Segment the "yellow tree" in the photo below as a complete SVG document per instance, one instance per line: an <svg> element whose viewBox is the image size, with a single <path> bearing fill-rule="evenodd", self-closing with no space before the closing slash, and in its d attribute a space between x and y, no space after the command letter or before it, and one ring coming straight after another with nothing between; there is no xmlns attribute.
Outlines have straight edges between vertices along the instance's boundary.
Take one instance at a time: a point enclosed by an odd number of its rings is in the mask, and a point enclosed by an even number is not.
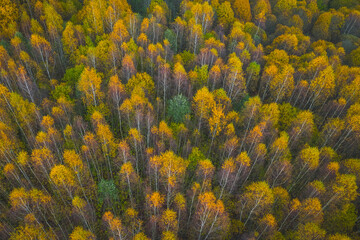
<svg viewBox="0 0 360 240"><path fill-rule="evenodd" d="M15 119L24 137L29 145L32 146L35 135L35 126L37 126L37 122L39 114L38 109L34 103L31 103L20 95L14 92L11 92L8 100L3 93L4 100L10 112L12 112Z"/></svg>
<svg viewBox="0 0 360 240"><path fill-rule="evenodd" d="M81 19L86 21L89 27L88 26L88 30L91 33L95 34L100 35L104 33L104 20L103 15L105 12L106 5L104 1L89 1L85 3L87 3L79 13L79 15Z"/></svg>
<svg viewBox="0 0 360 240"><path fill-rule="evenodd" d="M351 174L339 174L336 178L336 180L332 186L332 192L333 196L331 198L326 204L326 206L332 202L334 200L338 201L343 203L353 201L357 198L358 194L357 191L358 187L356 183L356 176Z"/></svg>
<svg viewBox="0 0 360 240"><path fill-rule="evenodd" d="M51 41L54 45L60 43L61 39L61 33L63 30L63 20L61 16L56 10L53 4L49 4L45 2L43 5L43 14L45 15L41 16L44 18L46 24L46 28ZM62 48L58 48L59 54L62 59L63 56L63 50Z"/></svg>
<svg viewBox="0 0 360 240"><path fill-rule="evenodd" d="M304 142L308 142L312 136L314 129L315 126L313 113L310 111L301 111L293 121L291 125L291 128L289 134L290 139L289 140L289 144L291 148L299 148Z"/></svg>
<svg viewBox="0 0 360 240"><path fill-rule="evenodd" d="M264 235L268 237L269 237L272 235L276 228L276 224L277 225L275 217L271 214L266 214L260 221L261 231L258 237L260 239L262 238L260 237Z"/></svg>
<svg viewBox="0 0 360 240"><path fill-rule="evenodd" d="M241 207L240 214L240 221L245 217L244 225L246 225L253 215L257 216L261 215L267 211L272 205L274 201L273 193L269 186L266 182L262 181L263 182L254 182L247 186L244 193L242 194L240 202ZM247 214L248 217L242 215Z"/></svg>
<svg viewBox="0 0 360 240"><path fill-rule="evenodd" d="M176 41L178 44L178 49L181 49L183 44L183 38L187 22L184 20L179 16L176 18L175 19L173 23L172 22L172 27L175 33L176 37Z"/></svg>
<svg viewBox="0 0 360 240"><path fill-rule="evenodd" d="M190 30L189 39L189 49L193 50L193 54L196 54L198 51L199 45L202 43L203 39L203 30L201 25L193 23L189 25Z"/></svg>
<svg viewBox="0 0 360 240"><path fill-rule="evenodd" d="M143 137L140 132L136 129L135 128L131 128L129 131L129 133L128 138L131 143L135 149L136 159L136 173L139 174L140 167L139 158L139 154L142 154L142 150L141 149L142 147ZM139 152L140 150L140 153Z"/></svg>
<svg viewBox="0 0 360 240"><path fill-rule="evenodd" d="M167 151L159 156L155 156L150 159L150 165L155 173L155 180L157 183L158 174L160 177L160 181L163 183L167 193L166 203L168 208L171 203L171 199L174 195L174 191L183 180L188 163L182 158L176 155L171 151Z"/></svg>
<svg viewBox="0 0 360 240"><path fill-rule="evenodd" d="M335 76L333 70L331 66L328 66L328 67L319 73L318 77L317 77L311 81L310 85L311 97L311 102L309 101L310 102L309 109L311 109L314 105L316 106L323 103L328 99L332 97L335 92Z"/></svg>
<svg viewBox="0 0 360 240"><path fill-rule="evenodd" d="M215 105L212 109L211 117L208 120L210 129L211 137L212 135L211 142L209 149L209 154L211 151L211 146L212 148L214 138L219 135L225 126L226 124L226 120L224 112L224 107L223 105L219 103L220 104L215 104Z"/></svg>
<svg viewBox="0 0 360 240"><path fill-rule="evenodd" d="M166 231L162 232L162 235L161 240L176 240L177 238L175 233L171 231Z"/></svg>
<svg viewBox="0 0 360 240"><path fill-rule="evenodd" d="M115 24L113 28L113 30L110 35L110 39L114 42L119 49L121 48L122 43L126 42L129 40L130 36L128 31L122 19L119 19Z"/></svg>
<svg viewBox="0 0 360 240"><path fill-rule="evenodd" d="M81 74L77 87L80 92L82 92L83 96L83 100L85 104L89 106L93 105L94 106L98 106L103 97L103 92L101 92L101 85L102 81L101 77L97 74L95 69L86 67Z"/></svg>
<svg viewBox="0 0 360 240"><path fill-rule="evenodd" d="M152 96L154 93L154 83L153 79L150 75L145 72L143 73L138 73L130 78L128 81L126 85L126 89L127 93L132 94L137 88L141 88L146 94L148 96Z"/></svg>
<svg viewBox="0 0 360 240"><path fill-rule="evenodd" d="M109 211L105 212L102 218L103 220L106 224L113 239L124 239L126 235L124 227L121 220L117 217L113 217L115 216L110 212Z"/></svg>
<svg viewBox="0 0 360 240"><path fill-rule="evenodd" d="M121 62L122 67L121 72L122 72L123 80L124 78L126 82L127 81L134 75L135 75L136 71L135 66L133 60L130 55L126 54L125 55L122 60L122 64Z"/></svg>
<svg viewBox="0 0 360 240"><path fill-rule="evenodd" d="M234 176L233 176L236 170L235 167L235 163L233 159L232 158L225 160L224 163L223 162L220 173L221 174L220 183L221 190L220 192L219 199L221 199L223 195L224 190L227 186L230 181Z"/></svg>
<svg viewBox="0 0 360 240"><path fill-rule="evenodd" d="M201 183L200 193L201 192L204 190L208 190L211 189L211 182L213 175L215 171L215 168L211 161L208 159L204 159L206 160L201 160L199 161L196 174Z"/></svg>
<svg viewBox="0 0 360 240"><path fill-rule="evenodd" d="M51 79L50 68L50 64L52 64L54 60L52 55L52 49L50 43L44 38L43 37L36 34L32 34L31 37L30 41L33 48L36 52L44 66L47 73L49 79Z"/></svg>
<svg viewBox="0 0 360 240"><path fill-rule="evenodd" d="M141 230L142 226L142 220L140 220L138 211L132 208L127 208L125 212L125 215L124 222L128 228L133 237L135 237L135 234Z"/></svg>
<svg viewBox="0 0 360 240"><path fill-rule="evenodd" d="M290 190L297 184L301 183L303 184L307 184L308 180L309 179L305 177L316 170L319 164L319 159L320 153L317 147L308 147L303 149L302 149L298 156L298 160L297 163L299 164L295 171L297 172L297 174L292 183Z"/></svg>
<svg viewBox="0 0 360 240"><path fill-rule="evenodd" d="M61 190L65 190L69 195L72 199L73 193L77 185L74 174L71 169L70 169L64 165L59 164L61 165L56 165L52 168L49 176L50 176L51 181L55 186Z"/></svg>
<svg viewBox="0 0 360 240"><path fill-rule="evenodd" d="M282 100L286 97L290 97L294 88L294 81L293 76L294 70L290 65L286 65L279 71L281 72L276 73L274 77L272 77L272 79L269 84L269 88L270 98L273 101L277 102Z"/></svg>
<svg viewBox="0 0 360 240"><path fill-rule="evenodd" d="M231 185L230 190L230 192L231 194L234 189L234 188L238 183L239 179L240 179L245 176L248 171L248 167L249 168L251 164L251 160L246 151L239 153L238 156L234 159L235 165L235 169L237 169L236 173ZM250 174L249 172L248 174ZM242 180L244 180L243 178Z"/></svg>
<svg viewBox="0 0 360 240"><path fill-rule="evenodd" d="M133 239L134 240L149 240L151 239L147 237L144 233L140 232L141 233L136 234Z"/></svg>
<svg viewBox="0 0 360 240"><path fill-rule="evenodd" d="M42 171L47 175L50 170L56 163L53 153L48 148L44 147L40 149L35 149L32 151L31 158L31 162L34 167L39 171Z"/></svg>
<svg viewBox="0 0 360 240"><path fill-rule="evenodd" d="M153 226L152 231L153 238L155 237L157 225L159 214L159 212L164 202L164 197L158 192L154 192L150 194L145 195L147 196L146 197L147 204L150 209L150 220Z"/></svg>
<svg viewBox="0 0 360 240"><path fill-rule="evenodd" d="M133 200L132 191L132 184L136 184L138 180L139 177L138 176L134 170L133 166L132 166L131 162L126 162L121 166L120 173L121 180L127 183L128 187L129 197L132 205L133 204L134 204Z"/></svg>
<svg viewBox="0 0 360 240"><path fill-rule="evenodd" d="M72 212L75 214L81 215L87 227L90 228L90 226L87 219L86 214L88 210L87 206L87 202L78 196L75 196L72 200L72 208L73 206Z"/></svg>
<svg viewBox="0 0 360 240"><path fill-rule="evenodd" d="M1 2L0 13L0 32L2 38L11 38L14 34L17 29L17 20L19 17L19 10L18 12L19 7L16 3L10 0L5 0Z"/></svg>
<svg viewBox="0 0 360 240"><path fill-rule="evenodd" d="M299 209L299 222L303 223L312 222L319 224L321 224L323 217L322 206L320 200L317 198L306 198L302 203Z"/></svg>
<svg viewBox="0 0 360 240"><path fill-rule="evenodd" d="M359 102L360 100L360 76L358 76L349 84L343 84L342 86L339 84L341 88L340 95L346 99L346 101L353 102Z"/></svg>
<svg viewBox="0 0 360 240"><path fill-rule="evenodd" d="M175 210L177 210L177 212L178 224L177 229L179 229L181 218L181 213L186 210L186 200L183 194L179 193L177 193L174 199Z"/></svg>
<svg viewBox="0 0 360 240"><path fill-rule="evenodd" d="M95 235L91 232L87 230L86 230L82 227L81 226L76 226L70 235L69 238L71 240L94 240L96 239Z"/></svg>
<svg viewBox="0 0 360 240"><path fill-rule="evenodd" d="M280 160L290 160L291 156L290 151L288 147L289 137L287 133L285 132L281 132L279 137L272 143L269 154L269 160L266 172L264 173L266 174L272 166L275 163Z"/></svg>
<svg viewBox="0 0 360 240"><path fill-rule="evenodd" d="M194 217L194 233L198 232L197 239L206 239L210 237L217 236L217 237L225 235L229 222L228 216L222 201L216 198L212 192L206 192L199 195L198 200L197 208Z"/></svg>
<svg viewBox="0 0 360 240"><path fill-rule="evenodd" d="M171 128L167 125L165 121L161 121L159 124L159 127L154 126L151 128L151 132L154 136L154 141L157 147L159 152L162 152L169 147L170 148L172 147L174 140L173 132Z"/></svg>
<svg viewBox="0 0 360 240"><path fill-rule="evenodd" d="M108 170L110 173L111 177L113 176L111 158L115 157L116 151L116 145L114 141L113 133L110 129L110 126L106 124L98 124L96 128L96 133L99 143L100 143L104 158L105 159L107 160Z"/></svg>
<svg viewBox="0 0 360 240"><path fill-rule="evenodd" d="M54 239L57 237L54 233L52 228L50 228L47 232L44 227L35 216L32 212L31 214L26 215L24 219L25 220L25 224L21 226L15 231L12 233L9 239L12 240L21 240L40 239L38 240Z"/></svg>
<svg viewBox="0 0 360 240"><path fill-rule="evenodd" d="M188 83L188 77L185 69L181 63L180 62L176 62L178 63L175 63L173 71L173 79L175 83L177 95L181 93L181 90L186 89L186 87Z"/></svg>
<svg viewBox="0 0 360 240"><path fill-rule="evenodd" d="M170 209L166 209L162 214L160 221L160 226L163 230L164 232L169 231L174 232L172 233L177 233L178 229L178 221L176 212Z"/></svg>
<svg viewBox="0 0 360 240"><path fill-rule="evenodd" d="M244 93L246 88L245 84L245 80L243 76L242 64L241 60L237 57L235 53L232 53L229 57L227 65L228 67L228 73L226 78L226 82L225 82L227 93L230 99L234 99L240 96Z"/></svg>
<svg viewBox="0 0 360 240"><path fill-rule="evenodd" d="M64 164L72 170L75 175L77 180L80 185L80 189L81 189L86 200L89 204L88 194L92 194L93 190L90 186L94 182L92 182L90 177L91 177L88 167L88 165L84 165L84 163L80 155L75 152L77 151L73 150L64 150L63 156L64 162Z"/></svg>
<svg viewBox="0 0 360 240"><path fill-rule="evenodd" d="M200 131L201 127L201 122L202 124L203 119L208 119L211 115L211 111L215 105L215 102L213 94L209 92L208 88L206 87L201 88L203 89L198 90L193 99L193 105L194 111L197 116L199 119L198 131Z"/></svg>
<svg viewBox="0 0 360 240"><path fill-rule="evenodd" d="M125 87L121 82L117 75L115 75L111 77L110 78L108 86L108 96L111 101L114 105L114 111L117 113L119 122L119 128L121 136L122 136L122 129L121 118L120 105L121 101L125 98Z"/></svg>
<svg viewBox="0 0 360 240"><path fill-rule="evenodd" d="M193 16L195 19L195 24L200 24L204 34L206 33L207 29L211 27L213 19L214 13L212 8L207 1L203 3L196 3L192 6L190 10L193 14Z"/></svg>
<svg viewBox="0 0 360 240"><path fill-rule="evenodd" d="M230 3L231 2L226 1L222 3L217 7L217 15L219 23L226 29L228 29L234 21L234 12Z"/></svg>
<svg viewBox="0 0 360 240"><path fill-rule="evenodd" d="M70 59L72 62L76 62L76 58L78 54L78 48L80 45L84 40L84 34L81 30L83 29L73 25L72 21L68 21L64 30L62 34L62 43L66 54L69 55Z"/></svg>
<svg viewBox="0 0 360 240"><path fill-rule="evenodd" d="M242 20L246 22L247 22L251 21L252 15L251 17L251 12L249 0L234 0L233 3L233 7L235 11L236 16L240 18Z"/></svg>
<svg viewBox="0 0 360 240"><path fill-rule="evenodd" d="M325 239L326 231L320 228L317 224L313 223L307 223L299 226L297 231L296 232L294 238L295 240L308 239Z"/></svg>
<svg viewBox="0 0 360 240"><path fill-rule="evenodd" d="M28 192L23 188L14 188L9 195L9 199L11 207L14 209L19 209L28 213L30 213L31 209L29 204L30 204Z"/></svg>

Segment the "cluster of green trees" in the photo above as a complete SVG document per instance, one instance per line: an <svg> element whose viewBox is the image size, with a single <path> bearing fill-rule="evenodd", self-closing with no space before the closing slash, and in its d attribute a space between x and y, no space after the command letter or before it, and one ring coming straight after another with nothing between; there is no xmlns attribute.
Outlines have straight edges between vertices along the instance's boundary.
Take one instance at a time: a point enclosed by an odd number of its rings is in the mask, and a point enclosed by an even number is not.
<svg viewBox="0 0 360 240"><path fill-rule="evenodd" d="M136 240L151 239L253 239L338 240L359 239L360 127L360 0L213 0L209 1L117 0L1 0L0 8L0 238L16 240L33 239L132 239Z"/></svg>

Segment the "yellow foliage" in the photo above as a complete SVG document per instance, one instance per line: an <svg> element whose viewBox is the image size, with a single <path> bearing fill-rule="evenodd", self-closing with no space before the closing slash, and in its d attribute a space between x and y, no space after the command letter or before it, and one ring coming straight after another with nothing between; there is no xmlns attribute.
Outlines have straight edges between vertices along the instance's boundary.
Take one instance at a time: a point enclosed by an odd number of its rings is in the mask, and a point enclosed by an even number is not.
<svg viewBox="0 0 360 240"><path fill-rule="evenodd" d="M235 162L240 165L243 166L249 167L251 162L251 160L246 151L243 152L242 152L235 158Z"/></svg>
<svg viewBox="0 0 360 240"><path fill-rule="evenodd" d="M356 183L356 178L354 175L348 174L339 174L336 178L336 182L333 184L332 189L335 194L336 194L337 198L343 201L352 201L356 199L358 195L357 191L358 187Z"/></svg>
<svg viewBox="0 0 360 240"><path fill-rule="evenodd" d="M309 168L310 170L314 170L318 167L319 163L319 152L318 148L314 147L309 147L302 150L301 149L300 156L301 161L302 159L302 164L303 164Z"/></svg>
<svg viewBox="0 0 360 240"><path fill-rule="evenodd" d="M27 209L28 208L28 204L29 198L28 194L24 188L16 188L12 190L12 191L9 195L9 200L12 207L16 209L21 208Z"/></svg>
<svg viewBox="0 0 360 240"><path fill-rule="evenodd" d="M211 113L211 111L215 104L214 98L213 94L209 92L209 90L205 87L201 88L203 89L198 90L193 99L193 105L195 114L201 119L208 119Z"/></svg>
<svg viewBox="0 0 360 240"><path fill-rule="evenodd" d="M50 178L54 184L58 186L59 187L64 187L68 186L70 187L74 187L76 183L74 174L72 173L70 169L63 165L55 165L51 170L50 174Z"/></svg>
<svg viewBox="0 0 360 240"><path fill-rule="evenodd" d="M162 234L161 240L176 240L177 238L175 234L173 232L169 231L164 231Z"/></svg>
<svg viewBox="0 0 360 240"><path fill-rule="evenodd" d="M48 148L44 147L40 149L34 149L32 152L31 157L32 163L36 166L48 166L49 164L52 165L53 160L54 162L54 157L52 153Z"/></svg>
<svg viewBox="0 0 360 240"><path fill-rule="evenodd" d="M164 197L158 192L153 192L152 194L148 194L146 197L146 198L149 203L150 207L154 208L158 208L161 207L161 206L164 202Z"/></svg>
<svg viewBox="0 0 360 240"><path fill-rule="evenodd" d="M243 195L244 198L246 202L246 204L250 209L254 207L256 207L257 212L261 211L266 209L272 205L274 201L274 199L272 191L269 187L269 185L265 182L255 182L247 186Z"/></svg>
<svg viewBox="0 0 360 240"><path fill-rule="evenodd" d="M223 129L226 124L224 111L224 107L220 104L216 104L212 109L212 113L210 118L209 119L210 132L211 132L213 137L217 136Z"/></svg>
<svg viewBox="0 0 360 240"><path fill-rule="evenodd" d="M86 204L85 200L84 200L78 196L75 196L72 200L72 205L76 208L80 210L84 210L83 209L86 205Z"/></svg>
<svg viewBox="0 0 360 240"><path fill-rule="evenodd" d="M322 207L321 203L318 198L308 198L301 204L300 211L300 215L301 221L306 221L304 220L311 221L318 223L321 223L323 218Z"/></svg>
<svg viewBox="0 0 360 240"><path fill-rule="evenodd" d="M66 164L70 167L76 172L74 173L79 173L79 171L82 171L83 167L83 163L80 157L75 151L76 150L65 150L63 156L65 164Z"/></svg>
<svg viewBox="0 0 360 240"><path fill-rule="evenodd" d="M24 151L20 151L17 157L17 162L22 166L28 165L27 164L29 160L29 156L28 153Z"/></svg>
<svg viewBox="0 0 360 240"><path fill-rule="evenodd" d="M98 102L103 98L103 94L101 91L101 87L102 81L101 77L97 74L95 69L86 67L83 71L80 77L77 87L79 91L83 93L83 100L86 105L92 105L96 106L100 103Z"/></svg>
<svg viewBox="0 0 360 240"><path fill-rule="evenodd" d="M4 167L3 170L4 174L8 176L11 175L15 174L15 165L11 163L7 163Z"/></svg>
<svg viewBox="0 0 360 240"><path fill-rule="evenodd" d="M144 233L140 232L141 233L136 234L133 239L134 240L149 240L151 239L147 237Z"/></svg>
<svg viewBox="0 0 360 240"><path fill-rule="evenodd" d="M33 204L38 205L44 205L50 203L51 199L51 196L48 195L43 193L41 190L35 189L31 189L28 193L29 198Z"/></svg>
<svg viewBox="0 0 360 240"><path fill-rule="evenodd" d="M150 164L154 169L158 169L159 172L161 177L162 178L165 185L169 185L168 184L172 187L174 187L176 183L182 180L183 179L188 162L176 155L171 151L166 151L168 152L163 153L159 156L155 156L150 158Z"/></svg>
<svg viewBox="0 0 360 240"><path fill-rule="evenodd" d="M259 221L266 226L270 227L271 228L276 227L276 223L277 225L275 217L271 214L267 214Z"/></svg>
<svg viewBox="0 0 360 240"><path fill-rule="evenodd" d="M175 196L174 201L177 208L177 209L181 210L185 210L186 202L186 200L184 196L182 195L184 194L178 193Z"/></svg>
<svg viewBox="0 0 360 240"><path fill-rule="evenodd" d="M178 224L177 216L176 212L175 212L170 209L166 209L163 213L161 217L160 223L162 224L163 229L170 230L176 232L177 232L177 228Z"/></svg>
<svg viewBox="0 0 360 240"><path fill-rule="evenodd" d="M69 239L72 240L95 240L96 238L94 234L86 230L82 228L84 227L78 226L77 227L76 226L71 234L70 233Z"/></svg>

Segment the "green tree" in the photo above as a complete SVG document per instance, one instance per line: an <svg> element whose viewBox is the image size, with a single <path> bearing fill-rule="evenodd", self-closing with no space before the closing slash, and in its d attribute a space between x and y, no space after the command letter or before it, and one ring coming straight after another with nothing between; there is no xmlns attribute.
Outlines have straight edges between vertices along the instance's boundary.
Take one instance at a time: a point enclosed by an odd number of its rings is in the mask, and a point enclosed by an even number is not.
<svg viewBox="0 0 360 240"><path fill-rule="evenodd" d="M168 111L168 115L169 115L171 119L178 123L179 123L185 120L186 115L190 114L191 109L190 108L190 104L187 98L184 96L180 94L181 95L177 95L170 100L169 102Z"/></svg>
<svg viewBox="0 0 360 240"><path fill-rule="evenodd" d="M340 233L344 234L351 233L355 225L357 218L357 211L354 204L350 203L346 203L339 207L335 207L335 206L327 211L327 214L325 214L325 218L324 227L327 231L329 233L335 234L336 233Z"/></svg>

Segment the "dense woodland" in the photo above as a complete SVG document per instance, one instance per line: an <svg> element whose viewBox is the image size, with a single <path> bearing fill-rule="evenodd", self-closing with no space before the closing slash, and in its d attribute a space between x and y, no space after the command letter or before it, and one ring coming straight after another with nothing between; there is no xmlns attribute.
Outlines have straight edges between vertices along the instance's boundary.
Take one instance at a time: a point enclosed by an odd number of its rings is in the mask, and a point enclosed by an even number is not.
<svg viewBox="0 0 360 240"><path fill-rule="evenodd" d="M91 239L138 240L207 239L338 240L360 239L359 191L360 177L360 0L354 0L183 0L13 0L0 0L0 239L24 240L29 239L63 239L78 240Z"/></svg>

